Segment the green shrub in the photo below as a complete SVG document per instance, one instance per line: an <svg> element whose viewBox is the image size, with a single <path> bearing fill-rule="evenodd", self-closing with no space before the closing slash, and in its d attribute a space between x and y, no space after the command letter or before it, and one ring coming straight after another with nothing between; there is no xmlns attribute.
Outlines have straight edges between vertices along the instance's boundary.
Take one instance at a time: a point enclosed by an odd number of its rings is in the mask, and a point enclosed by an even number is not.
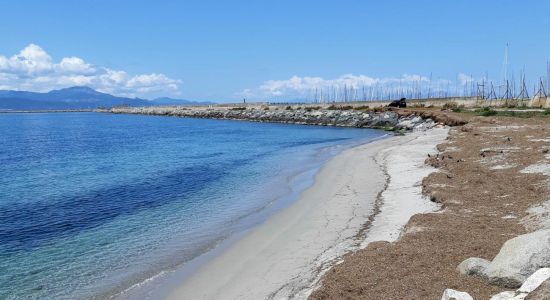
<svg viewBox="0 0 550 300"><path fill-rule="evenodd" d="M484 116L486 117L490 116L494 116L498 114L498 112L489 107L485 107L479 111L478 112L480 116Z"/></svg>
<svg viewBox="0 0 550 300"><path fill-rule="evenodd" d="M460 113L464 111L465 110L461 107L454 107L456 108L452 108L452 111L456 113Z"/></svg>

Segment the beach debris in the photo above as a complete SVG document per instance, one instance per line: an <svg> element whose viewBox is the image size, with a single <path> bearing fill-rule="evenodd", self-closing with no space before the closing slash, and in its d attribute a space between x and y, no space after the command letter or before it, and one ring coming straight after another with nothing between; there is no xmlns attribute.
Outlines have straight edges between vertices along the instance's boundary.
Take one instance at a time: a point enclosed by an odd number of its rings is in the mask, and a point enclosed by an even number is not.
<svg viewBox="0 0 550 300"><path fill-rule="evenodd" d="M458 291L451 289L446 289L443 294L441 300L474 300L472 296L465 292Z"/></svg>
<svg viewBox="0 0 550 300"><path fill-rule="evenodd" d="M499 252L490 263L480 258L470 258L464 261L459 265L458 269L462 274L484 278L487 278L490 283L507 288L518 288L536 271L540 268L546 268L550 267L550 229L544 229L515 237L505 242Z"/></svg>
<svg viewBox="0 0 550 300"><path fill-rule="evenodd" d="M515 291L508 291L502 292L491 297L490 300L503 300L544 299L550 299L550 294L546 293L550 287L550 281L548 280L550 277L550 268L541 268L531 275L527 279L521 286L520 288ZM545 284L540 290L539 287L545 283ZM541 290L546 288L546 291ZM532 292L536 291L536 293ZM542 296L542 298L538 296Z"/></svg>

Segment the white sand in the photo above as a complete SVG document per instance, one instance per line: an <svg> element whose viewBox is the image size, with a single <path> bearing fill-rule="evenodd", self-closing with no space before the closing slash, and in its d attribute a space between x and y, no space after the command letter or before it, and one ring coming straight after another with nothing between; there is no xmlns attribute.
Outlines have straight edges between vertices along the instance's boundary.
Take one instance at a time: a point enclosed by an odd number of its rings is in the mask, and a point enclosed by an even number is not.
<svg viewBox="0 0 550 300"><path fill-rule="evenodd" d="M346 150L327 163L316 176L314 185L302 193L298 201L273 216L198 270L169 295L169 299L257 299L306 298L322 273L340 259L343 254L365 245L364 238L356 236L372 213L378 194L388 185L379 202L383 211L374 219L373 226L367 235L367 240L394 240L408 220L413 214L434 209L433 205L420 196L420 180L432 171L423 165L427 153L435 153L435 145L442 142L447 134L447 129L434 129L428 132L417 132L401 137L394 137Z"/></svg>
<svg viewBox="0 0 550 300"><path fill-rule="evenodd" d="M380 212L376 217L366 238L362 243L362 247L366 247L372 241L395 241L399 236L403 227L413 215L437 210L439 206L422 196L422 179L436 170L424 164L427 154L437 153L436 145L444 141L448 133L448 129L434 129L427 132L418 132L407 137L411 139L406 143L387 147L377 154L376 159L387 171L389 178L388 186L382 194L382 204L380 208Z"/></svg>

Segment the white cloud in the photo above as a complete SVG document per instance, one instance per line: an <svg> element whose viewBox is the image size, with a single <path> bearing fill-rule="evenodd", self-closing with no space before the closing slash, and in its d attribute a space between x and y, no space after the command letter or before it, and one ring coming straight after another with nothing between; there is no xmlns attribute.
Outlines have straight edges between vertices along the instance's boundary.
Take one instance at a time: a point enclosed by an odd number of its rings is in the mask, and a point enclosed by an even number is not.
<svg viewBox="0 0 550 300"><path fill-rule="evenodd" d="M51 56L39 46L34 44L30 44L17 54L10 57L0 55L0 89L24 90L41 92L73 86L88 86L103 92L111 93L115 95L145 97L163 95L179 95L180 80L170 78L163 74L158 73L130 75L124 71L93 65L78 57L73 56L62 58L58 63L54 62Z"/></svg>
<svg viewBox="0 0 550 300"><path fill-rule="evenodd" d="M60 73L76 74L80 74L89 75L96 73L96 69L91 65L85 62L81 59L77 57L66 57L61 60L61 62L55 66L57 71Z"/></svg>
<svg viewBox="0 0 550 300"><path fill-rule="evenodd" d="M0 72L13 73L22 76L31 76L49 71L53 68L52 59L45 51L38 46L33 44L31 44L19 52L19 53L8 58L0 55Z"/></svg>
<svg viewBox="0 0 550 300"><path fill-rule="evenodd" d="M380 78L363 75L345 74L336 78L330 79L325 79L321 77L308 77L292 76L291 78L283 80L270 80L266 81L256 88L247 88L236 95L260 99L285 98L292 98L311 97L315 92L319 98L322 93L327 97L337 97L342 95L342 93L349 93L349 97L359 98L367 95L358 95L361 94L373 93L377 90L383 90L408 91L420 85L434 90L448 81L441 79L430 81L429 77L413 74L405 74L399 77L388 77Z"/></svg>
<svg viewBox="0 0 550 300"><path fill-rule="evenodd" d="M459 73L457 77L458 77L458 82L462 85L470 84L471 83L475 80L472 76L464 74L465 73Z"/></svg>

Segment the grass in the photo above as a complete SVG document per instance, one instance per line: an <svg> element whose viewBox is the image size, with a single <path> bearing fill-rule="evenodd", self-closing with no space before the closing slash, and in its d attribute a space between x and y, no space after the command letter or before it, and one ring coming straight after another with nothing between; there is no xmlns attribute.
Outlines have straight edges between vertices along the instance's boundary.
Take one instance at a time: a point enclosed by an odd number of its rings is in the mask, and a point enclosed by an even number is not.
<svg viewBox="0 0 550 300"><path fill-rule="evenodd" d="M473 110L467 110L459 108L452 109L453 112L460 113L467 113L485 117L496 116L513 117L524 118L539 117L543 117L550 116L550 109L546 109L543 111L516 111L519 109L515 108L512 110L496 110L492 108L488 107L483 107L485 108L481 108Z"/></svg>
<svg viewBox="0 0 550 300"><path fill-rule="evenodd" d="M498 113L497 111L492 109L493 108L485 107L483 109L479 110L476 111L478 115L487 117L490 116L494 116L498 115Z"/></svg>
<svg viewBox="0 0 550 300"><path fill-rule="evenodd" d="M456 113L459 113L464 112L464 108L462 107L454 107L456 108L452 108L452 111Z"/></svg>

